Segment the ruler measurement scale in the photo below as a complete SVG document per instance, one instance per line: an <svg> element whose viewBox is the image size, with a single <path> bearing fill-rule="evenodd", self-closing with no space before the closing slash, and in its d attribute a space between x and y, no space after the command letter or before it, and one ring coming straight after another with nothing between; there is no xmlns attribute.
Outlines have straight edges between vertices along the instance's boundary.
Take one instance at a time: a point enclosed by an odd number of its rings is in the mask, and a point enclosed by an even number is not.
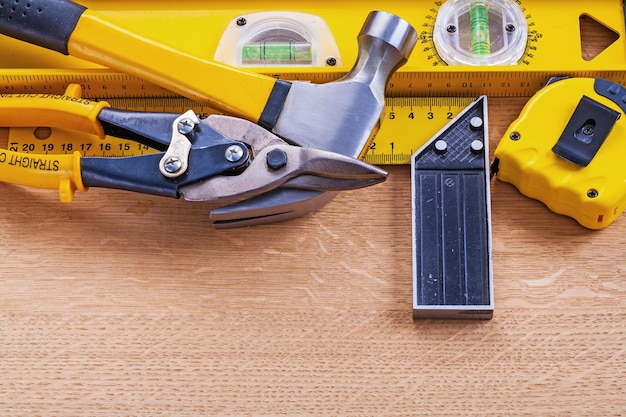
<svg viewBox="0 0 626 417"><path fill-rule="evenodd" d="M382 126L365 159L369 163L380 165L402 165L409 164L411 155L442 127L474 100L462 97L446 98L387 98L386 111ZM13 128L8 132L0 133L0 147L23 153L71 153L78 150L84 156L118 157L144 154L152 151L143 145L115 138L107 138L103 141L97 137L62 129L55 129L50 131L36 130L37 126L25 128ZM202 117L216 112L207 106L182 97L161 97L159 98L128 98L106 99L115 108L142 111L181 113L191 109Z"/></svg>
<svg viewBox="0 0 626 417"><path fill-rule="evenodd" d="M546 85L550 78L558 76L601 78L626 84L626 70L574 70L563 67L559 70L549 71L527 69L523 71L513 71L509 68L495 67L463 67L464 71L458 72L459 67L444 67L437 72L424 71L416 72L403 72L402 69L392 77L386 91L388 97L475 97L481 95L497 97L530 97ZM70 83L80 84L83 88L83 97L89 99L140 98L152 98L177 97L174 93L133 76L104 70L47 70L37 69L27 70L33 74L26 75L23 70L0 70L0 94L46 93L62 94ZM324 83L336 80L346 74L342 72L318 73L317 72L266 73L280 79L310 81L316 83Z"/></svg>
<svg viewBox="0 0 626 417"><path fill-rule="evenodd" d="M387 98L385 118L382 124L381 128L365 158L367 162L379 165L400 165L409 164L413 153L418 149L445 125L466 107L474 99L461 97L430 97L426 98L412 97L408 98Z"/></svg>

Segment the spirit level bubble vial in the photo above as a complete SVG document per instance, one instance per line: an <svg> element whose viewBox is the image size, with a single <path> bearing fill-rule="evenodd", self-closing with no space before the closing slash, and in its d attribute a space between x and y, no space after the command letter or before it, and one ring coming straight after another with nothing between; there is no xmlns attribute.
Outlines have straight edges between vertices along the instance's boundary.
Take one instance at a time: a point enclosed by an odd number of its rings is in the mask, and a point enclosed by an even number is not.
<svg viewBox="0 0 626 417"><path fill-rule="evenodd" d="M215 55L215 60L231 65L241 67L290 67L307 66L312 67L341 66L342 62L336 42L326 22L319 16L307 13L287 11L262 12L248 13L235 17L229 24L220 39Z"/></svg>
<svg viewBox="0 0 626 417"><path fill-rule="evenodd" d="M526 49L527 37L527 23L518 4L510 0L452 0L443 4L437 16L433 33L433 38L437 52L448 65L516 65L522 57Z"/></svg>

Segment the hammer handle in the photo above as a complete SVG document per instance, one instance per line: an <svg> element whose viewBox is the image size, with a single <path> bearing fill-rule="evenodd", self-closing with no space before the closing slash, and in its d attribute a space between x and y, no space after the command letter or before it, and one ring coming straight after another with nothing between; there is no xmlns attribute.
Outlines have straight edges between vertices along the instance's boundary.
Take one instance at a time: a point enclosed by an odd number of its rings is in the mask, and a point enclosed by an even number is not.
<svg viewBox="0 0 626 417"><path fill-rule="evenodd" d="M67 45L71 34L85 9L85 7L70 1L48 0L32 0L28 1L13 0L0 2L0 33L68 55Z"/></svg>
<svg viewBox="0 0 626 417"><path fill-rule="evenodd" d="M194 100L204 102L216 110L258 122L266 108L275 106L270 99L276 96L274 86L280 87L274 78L242 70L213 61L199 58L141 36L118 26L104 16L70 0L2 0L0 4L0 33L18 39L126 73L131 74Z"/></svg>

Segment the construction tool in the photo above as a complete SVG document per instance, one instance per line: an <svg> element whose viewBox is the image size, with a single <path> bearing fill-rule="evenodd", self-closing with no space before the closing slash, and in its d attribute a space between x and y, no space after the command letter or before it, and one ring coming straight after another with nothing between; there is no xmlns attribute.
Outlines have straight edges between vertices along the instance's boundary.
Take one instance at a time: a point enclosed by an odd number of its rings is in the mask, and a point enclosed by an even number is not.
<svg viewBox="0 0 626 417"><path fill-rule="evenodd" d="M470 25L470 6L480 11L478 0L433 0L421 2L399 0L385 3L386 10L405 19L419 30L417 45L406 64L396 71L387 85L386 96L388 103L385 121L375 140L375 156L367 157L370 163L410 163L410 155L449 120L439 118L439 113L447 114L446 102L430 104L436 120L444 121L430 133L421 135L415 125L423 122L424 118L404 119L397 111L394 121L388 116L395 99L426 97L462 97L472 99L482 94L494 97L530 97L545 85L551 77L564 75L605 78L626 84L626 35L623 0L571 1L564 8L561 0L486 0L489 34L489 54L462 57L470 47L470 35L484 33L485 25ZM175 7L141 0L83 0L84 4L130 31L158 41L202 60L213 60L285 80L296 80L324 83L336 80L348 73L358 54L354 35L369 12L381 6L374 0L359 1L339 0L329 3L307 0L296 3L244 1L234 3L178 0ZM0 37L0 93L63 93L69 83L83 84L85 98L112 100L151 100L179 97L173 93L145 80L99 66L87 61L31 46L7 37ZM246 48L255 42L272 43L279 34L285 40L310 49L309 64L289 61L246 63L243 56ZM415 133L402 135L387 132L391 126ZM164 100L160 111L181 111ZM462 48L454 49L457 40L465 39ZM447 29L453 22L456 30L451 33ZM485 64L475 65L477 60L488 60ZM434 40L440 35L445 41Z"/></svg>
<svg viewBox="0 0 626 417"><path fill-rule="evenodd" d="M384 105L384 89L389 76L407 60L417 38L416 32L407 22L389 13L371 12L359 35L359 55L353 70L338 82L320 85L298 82L288 82L242 70L210 60L204 60L123 29L106 17L68 0L49 0L11 1L5 0L0 8L0 33L113 68L139 77L193 99L205 101L212 107L255 122L293 144L340 153L348 156L362 158L379 127ZM253 206L236 204L220 212L223 221L244 224L283 220L298 214L315 210L335 196L312 191L307 196L287 188L260 196ZM293 204L298 204L301 210L293 210Z"/></svg>
<svg viewBox="0 0 626 417"><path fill-rule="evenodd" d="M27 2L12 0L0 9L0 33L134 75L189 98L207 103L214 109L255 122L287 140L302 146L341 152L357 157L362 156L377 128L384 105L384 89L389 76L406 61L416 41L416 33L410 25L396 16L382 12L371 12L359 35L359 57L351 72L338 82L321 85L298 82L292 83L242 70L213 61L200 59L125 30L100 14L68 0L31 0Z"/></svg>
<svg viewBox="0 0 626 417"><path fill-rule="evenodd" d="M528 26L521 7L516 2L509 0L451 0L444 3L438 13L434 25L432 37L437 53L447 65L471 65L475 66L506 65L517 65L524 55L528 40Z"/></svg>
<svg viewBox="0 0 626 417"><path fill-rule="evenodd" d="M626 172L623 161L625 147L626 127L623 116L626 112L626 91L621 84L598 78L567 78L555 80L535 95L526 105L517 119L510 126L496 148L492 170L498 179L513 184L524 195L539 200L554 212L570 216L587 228L600 229L610 225L626 207Z"/></svg>
<svg viewBox="0 0 626 417"><path fill-rule="evenodd" d="M408 21L418 32L418 45L405 65L397 71L388 84L388 97L453 96L476 97L482 94L496 97L531 96L556 75L601 77L620 82L626 81L626 27L623 0L571 1L564 8L562 0L491 0L481 2L487 4L490 53L476 56L482 59L509 56L506 65L493 61L478 65L454 61L465 49L452 49L455 40L484 32L484 25L470 25L469 10L478 0L429 0L421 2L400 0L385 3L386 10ZM313 36L301 41L310 43L312 51L324 51L323 59L314 58L310 65L297 64L244 66L248 69L285 80L304 80L323 83L338 79L347 73L358 54L354 35L370 10L377 10L381 3L374 0L337 0L331 3L307 0L296 3L279 1L261 3L257 1L223 2L207 2L195 0L179 0L174 7L164 4L144 1L84 0L82 3L132 32L157 40L201 59L227 60L218 54L223 38L235 38L240 46L239 59L247 42L257 38L246 38L247 31L266 22L254 18L255 14L287 10L316 16L324 22L333 38L327 42L337 47L325 48L327 37ZM133 82L127 81L127 90L118 89L115 80L98 79L103 73L102 68L86 61L51 53L42 53L34 57L32 48L26 48L9 39L0 39L0 60L2 67L16 71L0 70L0 89L6 86L20 88L26 83L34 88L46 86L46 79L37 79L37 74L87 77L85 81L93 82L94 89L84 94L104 94L103 99L118 94L148 97L163 94L163 89L144 84L144 90L132 87ZM300 20L295 16L285 28L304 35L311 31L310 17ZM449 18L460 20L454 33L448 32ZM104 81L109 88L106 92L99 90ZM22 70L26 68L40 68L42 72ZM325 62L327 57L334 58L334 65ZM447 42L436 41L435 37L441 35ZM55 73L51 68L64 69Z"/></svg>
<svg viewBox="0 0 626 417"><path fill-rule="evenodd" d="M376 165L410 165L411 155L474 100L464 97L451 98L439 97L386 98L384 122L365 156L364 161ZM0 149L9 149L26 153L31 152L64 154L79 150L83 156L102 156L117 157L139 155L155 151L151 148L131 143L119 138L109 137L102 139L95 135L65 131L59 132L55 129L43 126L38 128L0 128ZM165 112L181 112L190 109L204 119L215 112L206 105L181 97L153 97L151 98L115 98L106 100L116 109Z"/></svg>
<svg viewBox="0 0 626 417"><path fill-rule="evenodd" d="M108 134L122 137L156 149L155 153L123 158L82 157L78 151L67 155L28 154L6 150L0 151L0 181L35 187L59 189L61 201L70 202L76 190L85 191L90 187L105 187L196 201L210 201L220 205L254 198L279 188L307 191L335 191L358 188L384 181L386 173L359 160L328 151L293 146L257 125L243 119L226 116L214 115L200 121L192 111L181 114L134 112L111 109L106 102L92 102L80 98L80 87L73 84L65 95L5 95L0 102L0 124L7 126L34 126L40 124L85 132L103 137Z"/></svg>
<svg viewBox="0 0 626 417"><path fill-rule="evenodd" d="M413 258L413 318L491 319L494 309L491 245L491 220L488 157L488 137L487 98L483 96L472 103L413 155L412 162Z"/></svg>

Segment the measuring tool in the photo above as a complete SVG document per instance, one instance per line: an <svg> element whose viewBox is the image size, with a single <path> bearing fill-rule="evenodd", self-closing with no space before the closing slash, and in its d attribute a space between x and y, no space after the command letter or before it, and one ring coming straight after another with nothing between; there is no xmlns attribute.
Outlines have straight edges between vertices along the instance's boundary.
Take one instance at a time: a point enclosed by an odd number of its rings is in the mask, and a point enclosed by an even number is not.
<svg viewBox="0 0 626 417"><path fill-rule="evenodd" d="M451 120L473 100L461 97L459 98L387 98L385 119L379 132L365 158L366 162L379 165L402 165L410 163L410 156L446 123ZM27 153L70 153L78 151L85 156L119 157L143 154L154 151L143 145L111 137L103 140L96 136L59 129L50 129L46 126L34 126L30 128L0 128L0 148ZM107 99L113 108L129 110L181 113L191 109L202 118L215 112L207 106L182 97L121 99Z"/></svg>
<svg viewBox="0 0 626 417"><path fill-rule="evenodd" d="M458 96L475 97L481 94L496 96L531 96L554 75L587 76L591 74L615 81L626 82L626 36L623 0L569 1L565 7L561 0L435 0L420 2L403 0L385 3L385 10L402 17L418 29L420 40L408 62L393 78L388 88L389 96ZM277 0L263 4L250 0L227 5L196 0L180 0L175 7L133 0L121 4L113 0L86 0L81 3L118 22L120 26L204 59L214 59L231 64L240 62L246 68L282 78L325 82L339 77L347 72L357 56L357 46L353 38L360 24L370 11L380 9L380 3L372 0L359 1L341 0L326 4L310 0L297 3ZM5 69L21 69L17 73L0 70L0 91L10 89L21 90L24 86L38 88L36 79L28 78L32 73L21 68L67 68L67 74L89 78L100 75L93 64L47 51L43 52L6 37L0 37L0 61ZM594 52L587 51L589 29L606 34L606 47ZM260 56L255 65L247 54L259 42L266 42L270 50L266 62ZM256 18L257 13L271 13L290 9L307 17ZM463 44L464 36L473 37L478 61L459 57L473 47ZM147 91L130 88L115 94L146 96L163 93L146 87ZM224 38L236 45L234 62L223 52ZM110 93L118 87L119 78L106 81ZM268 24L278 27L279 35L263 29ZM298 49L302 52L300 62L294 63L292 58ZM478 42L488 33L490 42Z"/></svg>
<svg viewBox="0 0 626 417"><path fill-rule="evenodd" d="M487 98L483 96L472 103L430 140L412 158L413 262L413 314L415 318L466 318L491 319L493 312L493 286L491 260L491 226L488 154Z"/></svg>
<svg viewBox="0 0 626 417"><path fill-rule="evenodd" d="M582 78L571 78L556 81L543 89L529 101L518 118L509 128L496 149L493 170L499 179L513 184L525 195L543 201L552 211L570 216L587 228L596 229L604 228L613 222L626 207L626 194L624 187L626 180L623 157L626 146L624 139L626 135L626 90L619 84L602 79Z"/></svg>
<svg viewBox="0 0 626 417"><path fill-rule="evenodd" d="M406 19L420 32L418 44L409 60L392 78L387 87L388 105L383 127L367 157L369 162L402 164L410 162L409 155L431 136L416 137L414 133L433 122L433 132L441 127L451 111L454 115L467 103L421 102L402 101L400 97L475 97L481 94L503 97L512 96L531 96L556 75L600 77L619 82L626 82L626 36L623 1L619 0L570 1L565 8L559 0L434 0L425 2L396 1L386 4L385 9ZM121 26L200 58L216 60L287 80L306 80L323 83L338 79L345 74L356 58L358 49L354 37L364 16L381 5L376 2L367 0L357 3L341 0L327 4L310 1L299 2L293 14L281 14L283 10L294 10L293 3L279 0L262 5L253 0L238 2L234 6L190 0L182 0L173 7L132 0L122 4L112 0L86 0L81 3L118 22ZM176 97L170 91L135 77L110 71L78 59L47 51L4 36L0 37L0 93L45 93L62 94L70 83L82 84L84 98L108 100L118 107L117 99L126 100L119 108L143 108L135 99L152 100L151 106L168 111L183 111L176 105L162 104L161 100ZM606 40L606 48L588 52L587 32L592 34L595 46L598 38ZM253 49L265 44L265 56L252 57ZM187 107L203 113L209 111L195 104Z"/></svg>
<svg viewBox="0 0 626 417"><path fill-rule="evenodd" d="M517 65L524 55L528 41L528 25L522 9L516 2L508 0L450 0L442 5L436 18L432 36L434 46L438 54L447 65Z"/></svg>

